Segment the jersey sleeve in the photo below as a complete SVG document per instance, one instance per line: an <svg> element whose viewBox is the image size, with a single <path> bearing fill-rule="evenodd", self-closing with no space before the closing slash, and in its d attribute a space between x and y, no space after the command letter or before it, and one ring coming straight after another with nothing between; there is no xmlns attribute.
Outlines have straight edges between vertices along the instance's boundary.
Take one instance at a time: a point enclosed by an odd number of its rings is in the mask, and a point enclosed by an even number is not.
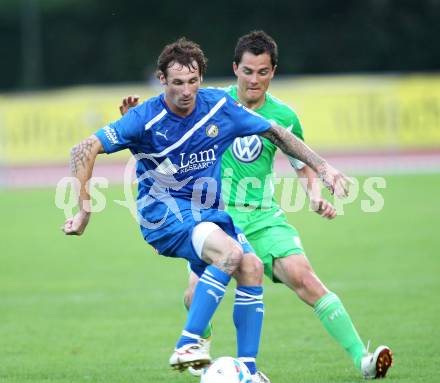
<svg viewBox="0 0 440 383"><path fill-rule="evenodd" d="M249 109L245 107L236 101L228 95L226 95L225 112L231 119L234 125L234 131L236 134L236 136L244 137L262 133L268 130L272 125L272 123L263 117Z"/></svg>
<svg viewBox="0 0 440 383"><path fill-rule="evenodd" d="M297 113L292 112L292 115L291 122L289 125L291 128L291 132L296 136L302 140L304 141L304 136L302 126L298 117L296 114Z"/></svg>
<svg viewBox="0 0 440 383"><path fill-rule="evenodd" d="M95 134L100 141L104 149L105 153L110 154L133 146L140 141L141 134L143 130L143 123L138 113L134 110L129 110L125 115L115 122L111 123L97 131Z"/></svg>

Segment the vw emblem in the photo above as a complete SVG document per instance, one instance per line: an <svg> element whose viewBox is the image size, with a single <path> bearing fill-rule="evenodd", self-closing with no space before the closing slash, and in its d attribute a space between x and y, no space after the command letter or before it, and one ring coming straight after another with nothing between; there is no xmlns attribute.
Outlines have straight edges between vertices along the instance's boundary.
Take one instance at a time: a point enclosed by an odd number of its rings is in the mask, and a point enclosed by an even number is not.
<svg viewBox="0 0 440 383"><path fill-rule="evenodd" d="M234 156L240 161L247 163L255 161L260 155L262 151L263 147L263 143L261 139L258 135L254 135L235 139L232 145L232 151Z"/></svg>

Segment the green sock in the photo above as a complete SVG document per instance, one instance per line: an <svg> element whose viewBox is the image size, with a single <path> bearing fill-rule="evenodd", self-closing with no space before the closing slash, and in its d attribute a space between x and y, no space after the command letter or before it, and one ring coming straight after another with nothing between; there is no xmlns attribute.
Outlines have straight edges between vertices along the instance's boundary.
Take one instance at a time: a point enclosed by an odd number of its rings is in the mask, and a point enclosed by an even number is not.
<svg viewBox="0 0 440 383"><path fill-rule="evenodd" d="M201 336L201 338L205 339L209 338L212 334L212 331L213 327L211 321L210 321ZM184 302L184 306L187 312L188 311L189 311L185 304Z"/></svg>
<svg viewBox="0 0 440 383"><path fill-rule="evenodd" d="M213 323L209 322L208 325L204 331L201 337L201 338L205 339L209 338L212 334L212 324Z"/></svg>
<svg viewBox="0 0 440 383"><path fill-rule="evenodd" d="M360 370L362 357L366 354L366 349L341 301L334 293L328 293L319 299L314 306L314 311L327 331L350 355L357 369Z"/></svg>

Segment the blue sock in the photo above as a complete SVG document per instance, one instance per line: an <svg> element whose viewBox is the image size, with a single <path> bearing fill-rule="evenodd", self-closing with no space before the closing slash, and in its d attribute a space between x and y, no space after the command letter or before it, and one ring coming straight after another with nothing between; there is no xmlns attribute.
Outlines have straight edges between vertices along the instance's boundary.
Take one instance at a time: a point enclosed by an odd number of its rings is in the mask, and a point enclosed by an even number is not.
<svg viewBox="0 0 440 383"><path fill-rule="evenodd" d="M262 300L263 296L263 288L260 286L239 286L236 290L233 318L237 333L237 353L239 360L245 363L252 375L256 373L257 369L255 360L258 353L264 314L264 305Z"/></svg>
<svg viewBox="0 0 440 383"><path fill-rule="evenodd" d="M185 326L181 336L175 348L179 348L186 344L197 342L207 326L224 295L226 287L230 281L231 277L226 273L211 264L206 268L199 281L195 290Z"/></svg>

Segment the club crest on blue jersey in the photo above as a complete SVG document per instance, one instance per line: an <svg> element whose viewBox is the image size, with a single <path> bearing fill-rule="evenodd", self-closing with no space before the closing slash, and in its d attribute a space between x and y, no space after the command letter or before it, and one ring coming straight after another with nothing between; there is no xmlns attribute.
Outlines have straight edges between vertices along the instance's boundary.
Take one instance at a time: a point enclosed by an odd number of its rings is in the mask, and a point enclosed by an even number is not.
<svg viewBox="0 0 440 383"><path fill-rule="evenodd" d="M233 142L232 147L232 152L235 158L242 162L249 163L254 161L258 159L261 154L263 147L263 143L261 139L258 135L252 135L252 136L236 138Z"/></svg>
<svg viewBox="0 0 440 383"><path fill-rule="evenodd" d="M217 136L219 132L217 125L213 124L211 124L206 127L206 135L209 137L213 138Z"/></svg>

